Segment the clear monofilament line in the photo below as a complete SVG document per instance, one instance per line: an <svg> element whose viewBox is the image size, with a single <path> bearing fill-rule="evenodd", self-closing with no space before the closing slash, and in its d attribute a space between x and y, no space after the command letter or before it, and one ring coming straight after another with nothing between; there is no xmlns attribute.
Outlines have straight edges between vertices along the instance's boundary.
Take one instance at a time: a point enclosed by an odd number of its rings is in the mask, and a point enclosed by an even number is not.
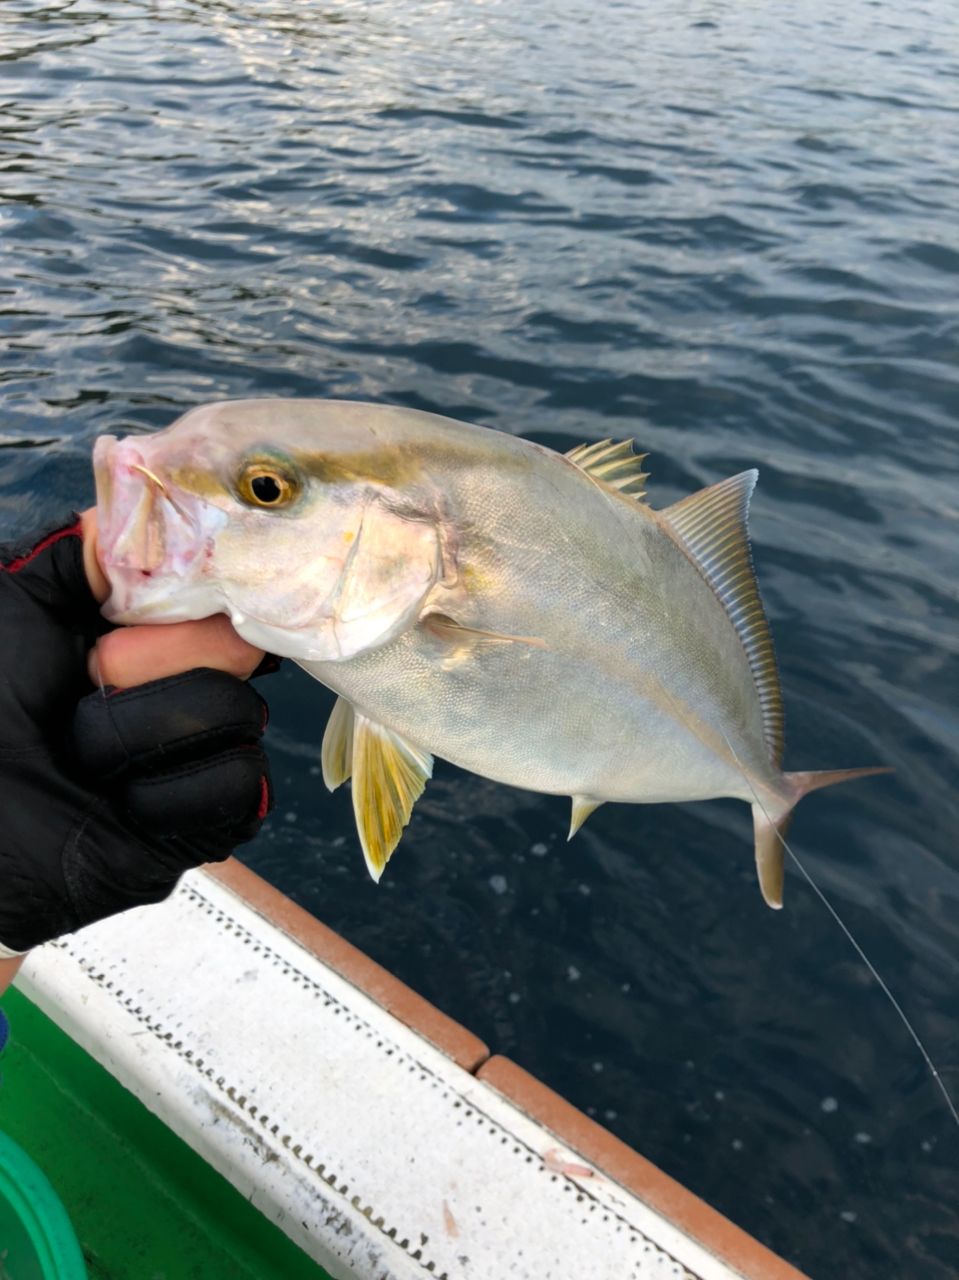
<svg viewBox="0 0 959 1280"><path fill-rule="evenodd" d="M896 998L886 983L825 894L815 882L801 861L781 834L777 833L785 851L841 930L881 990L888 999L921 1055L944 1099L955 1124L959 1129L959 1111L927 1049Z"/></svg>
<svg viewBox="0 0 959 1280"><path fill-rule="evenodd" d="M816 883L797 854L792 849L782 834L776 828L776 835L791 860L839 927L875 982L891 1004L923 1059L944 1100L955 1125L959 1130L959 1111L932 1058L915 1028L891 990L822 889ZM774 826L769 814L727 736L723 733L726 742L753 794L755 802L769 823Z"/></svg>

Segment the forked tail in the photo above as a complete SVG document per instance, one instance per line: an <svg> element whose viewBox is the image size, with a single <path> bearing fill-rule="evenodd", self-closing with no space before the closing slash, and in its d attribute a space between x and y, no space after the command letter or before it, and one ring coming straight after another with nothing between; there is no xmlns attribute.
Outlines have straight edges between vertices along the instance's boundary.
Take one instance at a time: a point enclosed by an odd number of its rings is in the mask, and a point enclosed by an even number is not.
<svg viewBox="0 0 959 1280"><path fill-rule="evenodd" d="M758 800L752 806L755 840L755 856L760 887L765 903L775 909L780 909L783 904L785 838L795 805L806 794L817 789L865 777L892 772L889 767L869 767L856 769L785 773L784 777L787 791L785 805L772 814Z"/></svg>

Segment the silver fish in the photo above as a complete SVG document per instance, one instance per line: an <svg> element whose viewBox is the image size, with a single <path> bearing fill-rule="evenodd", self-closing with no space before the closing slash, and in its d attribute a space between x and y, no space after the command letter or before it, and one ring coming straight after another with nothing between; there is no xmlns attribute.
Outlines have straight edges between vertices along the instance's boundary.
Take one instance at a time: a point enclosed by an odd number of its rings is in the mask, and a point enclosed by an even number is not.
<svg viewBox="0 0 959 1280"><path fill-rule="evenodd" d="M795 803L810 790L882 770L783 772L783 707L771 637L752 569L746 522L757 471L745 471L658 511L646 504L643 460L627 441L583 445L563 455L521 438L407 409L337 401L249 400L201 406L151 437L100 438L95 449L101 562L113 589L103 612L116 623L176 621L226 613L245 640L295 661L339 695L321 747L324 778L331 790L351 778L357 828L369 871L378 880L439 757L501 783L573 798L570 834L604 801L648 803L735 797L752 805L759 886L769 906L782 906L784 831Z"/></svg>

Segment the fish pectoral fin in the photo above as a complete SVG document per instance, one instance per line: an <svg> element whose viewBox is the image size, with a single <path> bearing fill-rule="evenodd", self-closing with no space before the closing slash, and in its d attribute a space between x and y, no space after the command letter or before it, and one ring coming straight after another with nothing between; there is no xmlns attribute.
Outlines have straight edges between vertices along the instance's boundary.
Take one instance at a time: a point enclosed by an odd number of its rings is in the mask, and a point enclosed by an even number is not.
<svg viewBox="0 0 959 1280"><path fill-rule="evenodd" d="M571 797L572 803L571 821L568 837L568 841L572 839L586 820L603 802L584 796L575 795Z"/></svg>
<svg viewBox="0 0 959 1280"><path fill-rule="evenodd" d="M406 741L399 735L353 709L352 752L352 799L357 829L367 866L374 880L378 881L410 818L414 805L432 774L433 758Z"/></svg>
<svg viewBox="0 0 959 1280"><path fill-rule="evenodd" d="M469 627L459 623L445 614L430 611L421 618L421 625L434 636L455 646L491 644L504 644L515 643L543 649L548 647L542 639L536 637L513 635Z"/></svg>
<svg viewBox="0 0 959 1280"><path fill-rule="evenodd" d="M354 729L354 709L347 700L339 695L327 724L322 743L321 754L322 775L325 785L332 792L351 777Z"/></svg>
<svg viewBox="0 0 959 1280"><path fill-rule="evenodd" d="M650 476L641 468L648 454L634 454L632 440L617 442L607 439L600 442L580 445L566 453L565 457L593 479L641 502L645 495L645 483Z"/></svg>

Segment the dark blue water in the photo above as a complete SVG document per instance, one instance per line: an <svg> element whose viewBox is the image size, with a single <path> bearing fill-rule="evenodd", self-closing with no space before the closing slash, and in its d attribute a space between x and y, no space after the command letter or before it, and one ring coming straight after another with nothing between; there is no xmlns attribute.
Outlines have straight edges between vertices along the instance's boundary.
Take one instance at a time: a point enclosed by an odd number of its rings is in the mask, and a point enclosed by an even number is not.
<svg viewBox="0 0 959 1280"><path fill-rule="evenodd" d="M632 436L650 453L654 505L754 464L762 473L751 520L759 575L778 646L787 708L787 764L795 769L889 762L897 774L806 800L793 826L794 844L906 1006L954 1091L959 1091L959 853L957 849L959 476L959 13L953 1L600 3L232 0L153 3L4 1L0 10L0 302L3 396L0 523L7 532L92 496L88 451L97 432L157 428L198 401L258 394L364 397L454 414L566 448L584 439ZM959 1137L913 1045L820 904L792 873L782 914L766 910L754 882L748 811L739 804L603 808L567 847L567 805L440 768L380 889L368 882L352 833L348 796L325 797L316 766L329 697L292 670L271 680L279 808L270 828L244 856L261 872L435 1001L815 1277L949 1277L959 1272Z"/></svg>

